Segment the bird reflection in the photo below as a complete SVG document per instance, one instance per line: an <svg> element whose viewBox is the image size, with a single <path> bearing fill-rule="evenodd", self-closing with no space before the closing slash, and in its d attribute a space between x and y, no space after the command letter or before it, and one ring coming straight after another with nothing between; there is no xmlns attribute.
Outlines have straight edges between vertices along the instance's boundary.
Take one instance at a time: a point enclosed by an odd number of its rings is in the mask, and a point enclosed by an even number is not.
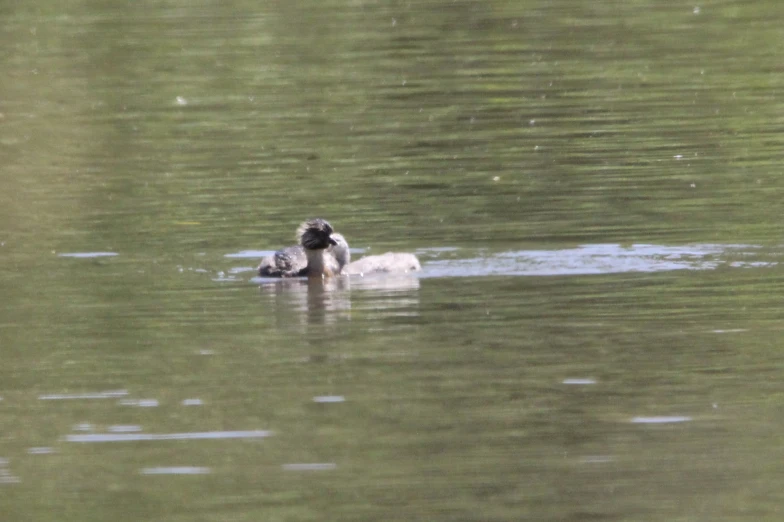
<svg viewBox="0 0 784 522"><path fill-rule="evenodd" d="M361 297L362 307L382 315L399 315L401 308L409 311L419 305L418 291L420 286L420 278L407 274L385 275L354 277L266 279L260 283L260 290L265 299L265 310L274 316L279 326L302 326L318 324L333 324L351 319L352 305L352 293Z"/></svg>

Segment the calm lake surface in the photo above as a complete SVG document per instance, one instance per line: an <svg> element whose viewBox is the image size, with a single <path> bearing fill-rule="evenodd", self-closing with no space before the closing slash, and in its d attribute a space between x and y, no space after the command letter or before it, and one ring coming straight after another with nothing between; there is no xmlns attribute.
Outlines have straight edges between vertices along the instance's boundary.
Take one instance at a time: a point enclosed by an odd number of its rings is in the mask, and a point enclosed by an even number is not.
<svg viewBox="0 0 784 522"><path fill-rule="evenodd" d="M537 1L303 2L32 2L0 5L0 502L2 521L259 521L780 520L784 493L784 321L784 257L783 10L778 2L703 1L698 3ZM323 216L348 238L354 254L415 251L424 266L416 275L308 281L259 279L254 270L261 256L291 243L299 221Z"/></svg>

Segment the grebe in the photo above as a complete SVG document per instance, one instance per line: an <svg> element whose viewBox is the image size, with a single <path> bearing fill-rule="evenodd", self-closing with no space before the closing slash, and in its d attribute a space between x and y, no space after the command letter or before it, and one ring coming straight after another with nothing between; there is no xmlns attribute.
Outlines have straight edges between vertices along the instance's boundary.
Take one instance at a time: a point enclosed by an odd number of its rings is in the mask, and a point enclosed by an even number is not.
<svg viewBox="0 0 784 522"><path fill-rule="evenodd" d="M376 273L404 273L421 270L420 262L414 254L388 252L384 254L366 256L352 263L348 243L342 235L335 232L327 220L316 218L302 223L297 230L297 237L299 245L287 247L263 259L258 268L259 275L266 277L296 277L300 276L317 277L327 277L339 275L362 275Z"/></svg>
<svg viewBox="0 0 784 522"><path fill-rule="evenodd" d="M317 277L339 275L342 269L350 260L348 245L342 235L335 233L329 223L325 220L317 218L302 223L297 230L297 237L299 245L287 247L263 259L258 268L258 275L265 277L295 277L302 276Z"/></svg>

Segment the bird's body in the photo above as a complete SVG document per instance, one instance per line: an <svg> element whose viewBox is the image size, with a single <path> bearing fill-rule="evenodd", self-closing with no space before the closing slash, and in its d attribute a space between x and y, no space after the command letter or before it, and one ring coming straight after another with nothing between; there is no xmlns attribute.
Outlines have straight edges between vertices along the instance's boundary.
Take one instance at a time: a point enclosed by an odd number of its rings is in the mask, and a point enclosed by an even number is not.
<svg viewBox="0 0 784 522"><path fill-rule="evenodd" d="M300 276L307 267L308 260L304 248L298 245L294 245L280 250L269 256L263 258L258 268L259 275L265 277L295 277Z"/></svg>
<svg viewBox="0 0 784 522"><path fill-rule="evenodd" d="M421 266L416 256L410 253L400 253L388 252L384 254L366 256L345 266L342 273L349 275L362 275L374 273L403 273L421 270Z"/></svg>
<svg viewBox="0 0 784 522"><path fill-rule="evenodd" d="M317 218L309 220L301 224L297 231L297 238L299 245L290 246L278 251L262 260L258 268L258 274L263 277L329 277L339 275L344 267L350 260L348 245L342 235L335 233L329 223L322 219Z"/></svg>

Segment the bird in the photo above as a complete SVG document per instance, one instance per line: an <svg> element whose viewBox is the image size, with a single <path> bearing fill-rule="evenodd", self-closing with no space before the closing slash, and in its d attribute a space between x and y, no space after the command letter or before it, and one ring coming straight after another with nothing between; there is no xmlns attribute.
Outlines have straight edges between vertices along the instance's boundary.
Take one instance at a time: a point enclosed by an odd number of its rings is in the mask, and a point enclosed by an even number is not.
<svg viewBox="0 0 784 522"><path fill-rule="evenodd" d="M331 226L325 219L315 218L304 222L298 227L296 235L298 240L298 245L286 247L262 259L258 269L258 274L263 277L299 277L303 276L314 277L332 276L340 274L342 269L350 260L350 254L348 245L345 239L341 234L335 233Z"/></svg>
<svg viewBox="0 0 784 522"><path fill-rule="evenodd" d="M413 253L388 252L384 254L365 256L358 260L352 262L348 243L343 235L335 232L330 223L320 217L304 221L297 229L298 245L286 247L263 259L258 268L258 275L265 277L329 277L341 275L364 275L376 273L405 273L421 270L420 262Z"/></svg>
<svg viewBox="0 0 784 522"><path fill-rule="evenodd" d="M369 255L348 264L343 268L342 273L346 275L363 275L375 273L404 273L421 270L420 262L414 254L409 253L388 252L380 255Z"/></svg>

